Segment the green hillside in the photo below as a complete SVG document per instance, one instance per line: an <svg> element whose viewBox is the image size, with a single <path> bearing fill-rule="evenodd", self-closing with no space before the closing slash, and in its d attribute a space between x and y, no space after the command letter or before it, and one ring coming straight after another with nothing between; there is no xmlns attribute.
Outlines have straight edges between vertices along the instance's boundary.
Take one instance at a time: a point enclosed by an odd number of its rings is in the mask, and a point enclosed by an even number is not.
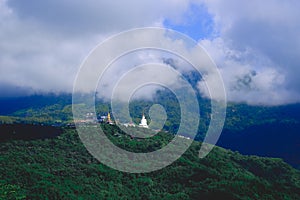
<svg viewBox="0 0 300 200"><path fill-rule="evenodd" d="M298 132L300 125L300 104L296 104L277 106L256 106L244 104L228 103L224 128L217 144L219 146L239 152L245 155L255 155L280 158L294 167L300 170L300 161L299 156L300 150L299 146L300 136ZM35 96L12 101L5 101L4 104L0 104L0 114L6 106L15 112L2 112L0 119L0 124L36 124L62 127L73 123L71 96L50 96L46 97L41 97ZM144 112L149 124L151 120L149 116L149 110L153 104L161 104L165 109L167 116L163 129L171 133L177 133L181 118L180 108L177 99L170 93L161 91L151 100L134 100L129 103L129 107L130 115L133 121L138 124L141 118L141 114ZM199 99L200 115L199 128L195 140L202 141L204 137L210 122L210 104L208 100L203 99ZM98 118L102 115L106 115L111 109L110 103L98 99L96 103L96 110ZM183 118L191 124L196 123L190 118ZM187 137L191 137L188 130L185 133ZM88 112L84 110L80 111L84 114ZM132 120L128 119L122 122L129 122ZM23 102L23 107L17 106ZM81 104L78 104L79 107L85 107ZM16 101L18 104L10 105Z"/></svg>
<svg viewBox="0 0 300 200"><path fill-rule="evenodd" d="M294 169L280 159L264 158L253 156L243 156L236 152L230 151L217 147L204 159L198 159L199 142L194 142L187 152L179 159L168 167L154 172L143 174L133 174L120 172L103 165L89 154L79 139L77 132L73 129L64 129L64 133L56 138L39 140L14 140L0 144L0 199L300 199L300 172ZM118 128L110 125L103 125L106 134L115 144L132 151L152 151L162 146L172 138L170 134L160 133L156 136L144 141L132 139Z"/></svg>

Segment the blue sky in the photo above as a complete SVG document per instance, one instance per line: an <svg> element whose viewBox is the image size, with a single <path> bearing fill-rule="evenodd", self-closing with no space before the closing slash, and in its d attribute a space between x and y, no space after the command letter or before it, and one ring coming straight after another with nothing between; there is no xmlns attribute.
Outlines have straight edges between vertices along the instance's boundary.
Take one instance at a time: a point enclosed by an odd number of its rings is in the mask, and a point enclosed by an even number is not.
<svg viewBox="0 0 300 200"><path fill-rule="evenodd" d="M213 17L209 12L208 14L207 8L203 5L199 5L191 4L188 10L184 13L180 22L172 22L171 20L167 19L163 22L164 27L172 29L178 31L187 35L197 41L202 39L213 38L217 36L217 32L214 28L214 24Z"/></svg>
<svg viewBox="0 0 300 200"><path fill-rule="evenodd" d="M204 47L219 68L225 84L227 96L230 101L245 102L252 104L269 104L273 105L300 102L300 81L298 77L300 72L300 20L300 1L294 0L269 0L263 1L255 0L251 1L229 0L164 0L156 1L150 0L107 1L101 0L74 1L68 0L47 0L41 1L29 0L25 1L13 0L0 0L0 87L2 95L27 94L34 92L70 92L77 72L83 60L96 45L111 35L128 29L153 26L170 28L186 34L191 37Z"/></svg>

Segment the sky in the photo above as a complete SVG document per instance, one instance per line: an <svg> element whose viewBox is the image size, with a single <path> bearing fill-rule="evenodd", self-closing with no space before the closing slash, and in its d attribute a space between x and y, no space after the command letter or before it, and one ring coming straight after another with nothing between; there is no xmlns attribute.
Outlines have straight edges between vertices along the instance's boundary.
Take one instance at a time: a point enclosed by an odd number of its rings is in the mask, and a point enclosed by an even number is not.
<svg viewBox="0 0 300 200"><path fill-rule="evenodd" d="M102 41L113 34L133 28L150 27L161 27L173 29L188 35L204 48L219 68L225 87L228 101L245 102L251 104L277 105L300 102L300 46L300 0L267 0L263 1L255 0L250 1L238 0L142 0L111 1L97 0L80 1L76 0L29 0L25 1L15 0L0 0L0 96L26 95L41 92L72 92L73 83L80 66L91 50ZM199 83L199 89L202 90L202 83Z"/></svg>

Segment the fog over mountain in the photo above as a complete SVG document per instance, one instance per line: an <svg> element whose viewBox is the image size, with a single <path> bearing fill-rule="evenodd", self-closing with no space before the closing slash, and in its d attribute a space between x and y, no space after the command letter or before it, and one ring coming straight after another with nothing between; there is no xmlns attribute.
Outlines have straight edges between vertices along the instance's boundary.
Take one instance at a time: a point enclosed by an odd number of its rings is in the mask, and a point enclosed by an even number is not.
<svg viewBox="0 0 300 200"><path fill-rule="evenodd" d="M234 0L225 1L219 0L182 0L140 1L134 0L117 2L88 0L84 1L55 0L33 1L0 0L0 96L16 96L47 92L72 92L73 83L81 64L95 46L108 37L112 35L128 29L151 26L171 28L187 34L203 46L219 68L224 81L228 100L230 101L272 105L300 102L300 79L298 79L300 62L299 56L300 48L300 14L298 10L300 2L295 0L242 1ZM154 60L163 63L169 58L158 54ZM206 96L204 83L200 81L197 85L203 95ZM146 55L144 62L150 60ZM131 64L130 59L126 61Z"/></svg>

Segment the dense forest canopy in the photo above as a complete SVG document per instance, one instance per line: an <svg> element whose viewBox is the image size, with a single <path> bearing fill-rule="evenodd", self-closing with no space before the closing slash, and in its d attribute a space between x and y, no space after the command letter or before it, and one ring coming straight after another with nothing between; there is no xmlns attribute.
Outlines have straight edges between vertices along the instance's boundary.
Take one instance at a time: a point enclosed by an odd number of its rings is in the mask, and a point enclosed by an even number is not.
<svg viewBox="0 0 300 200"><path fill-rule="evenodd" d="M186 153L174 163L163 169L149 173L133 174L116 171L100 163L89 154L79 139L75 129L62 128L64 133L57 137L53 138L36 139L27 141L23 140L13 140L1 143L0 152L1 156L0 165L0 199L110 199L300 199L300 172L294 169L280 159L262 158L255 156L243 156L239 153L230 151L217 147L204 159L199 159L198 152L201 144L195 141ZM159 148L170 139L170 134L161 132L157 137L142 142L138 140L132 139L115 126L103 124L102 128L113 143L131 151L152 151ZM36 129L44 130L42 126L37 126Z"/></svg>

